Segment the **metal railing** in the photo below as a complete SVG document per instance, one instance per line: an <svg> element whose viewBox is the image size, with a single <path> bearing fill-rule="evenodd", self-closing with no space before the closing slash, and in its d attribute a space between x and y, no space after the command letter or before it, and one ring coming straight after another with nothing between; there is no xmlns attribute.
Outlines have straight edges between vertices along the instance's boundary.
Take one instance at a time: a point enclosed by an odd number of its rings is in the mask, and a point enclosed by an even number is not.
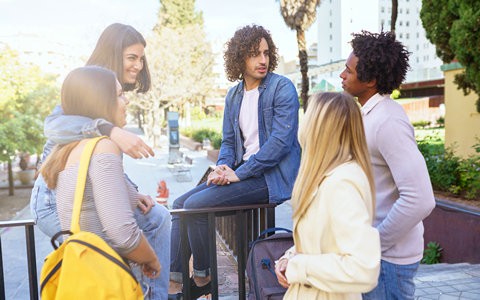
<svg viewBox="0 0 480 300"><path fill-rule="evenodd" d="M32 220L17 220L13 221L0 221L0 228L19 227L25 227L26 246L27 254L27 263L28 267L29 283L30 299L35 300L39 299L37 274L36 261L35 240L34 235L34 228L35 222ZM1 270L0 275L0 299L6 299L5 288L4 274L3 257L1 235L0 233L0 266Z"/></svg>
<svg viewBox="0 0 480 300"><path fill-rule="evenodd" d="M212 290L211 295L214 300L218 299L218 282L216 240L216 217L228 218L218 223L219 232L236 256L237 260L239 299L246 299L245 279L246 261L250 242L257 238L260 232L269 227L274 227L275 220L274 215L275 203L268 203L266 204L259 204L229 207L202 208L196 209L178 209L170 210L171 215L178 215L180 219L181 250L182 272L182 278L184 283L188 283L190 279L189 268L189 261L191 254L188 244L188 236L186 222L187 218L191 217L196 214L206 214L208 217L208 241L209 247ZM190 288L189 284L183 284L183 293L184 299L190 299Z"/></svg>

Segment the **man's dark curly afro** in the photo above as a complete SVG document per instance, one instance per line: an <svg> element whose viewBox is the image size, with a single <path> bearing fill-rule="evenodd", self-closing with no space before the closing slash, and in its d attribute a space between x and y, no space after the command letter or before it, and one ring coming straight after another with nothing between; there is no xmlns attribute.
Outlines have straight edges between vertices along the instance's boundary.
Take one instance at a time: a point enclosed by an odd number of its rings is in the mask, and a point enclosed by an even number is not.
<svg viewBox="0 0 480 300"><path fill-rule="evenodd" d="M243 74L245 70L245 62L247 57L257 53L261 39L265 38L269 48L269 61L268 72L272 71L277 67L278 59L277 48L274 43L269 32L261 26L257 25L249 25L237 30L234 35L226 44L226 50L224 54L224 65L228 80L234 81L243 79Z"/></svg>
<svg viewBox="0 0 480 300"><path fill-rule="evenodd" d="M372 80L376 80L376 85L377 89L380 94L390 94L393 90L398 88L405 79L406 73L409 68L408 58L410 54L405 47L400 42L395 40L395 36L392 32L372 33L363 30L361 33L353 34L353 38L351 42L354 55L358 57L358 61L356 69L358 79L363 82L367 82Z"/></svg>

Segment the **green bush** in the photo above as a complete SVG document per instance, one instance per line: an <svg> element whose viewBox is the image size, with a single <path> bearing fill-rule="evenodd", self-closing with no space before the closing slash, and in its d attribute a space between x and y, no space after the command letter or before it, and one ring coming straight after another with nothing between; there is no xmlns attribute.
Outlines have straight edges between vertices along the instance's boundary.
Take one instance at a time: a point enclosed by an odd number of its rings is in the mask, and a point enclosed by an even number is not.
<svg viewBox="0 0 480 300"><path fill-rule="evenodd" d="M424 128L432 124L430 123L432 122L425 120L419 120L421 121L412 122L412 126L416 128Z"/></svg>
<svg viewBox="0 0 480 300"><path fill-rule="evenodd" d="M215 149L220 149L221 144L222 140L222 134L220 133L216 133L211 139L211 144L214 150Z"/></svg>
<svg viewBox="0 0 480 300"><path fill-rule="evenodd" d="M426 264L436 264L440 262L441 254L442 250L443 250L437 242L429 242L424 252L423 259L422 257L421 263Z"/></svg>
<svg viewBox="0 0 480 300"><path fill-rule="evenodd" d="M442 116L440 116L440 117L436 119L436 122L439 127L444 127L445 125L445 118Z"/></svg>
<svg viewBox="0 0 480 300"><path fill-rule="evenodd" d="M207 128L200 128L200 129L192 131L192 138L196 141L201 143L204 139L208 138L208 139L212 140L212 137L218 132L213 129Z"/></svg>
<svg viewBox="0 0 480 300"><path fill-rule="evenodd" d="M418 141L418 147L425 159L432 185L435 190L444 191L463 196L468 199L480 199L480 143L474 146L478 153L467 158L461 158L455 155L453 148L445 148L441 139L435 136L427 136L424 140Z"/></svg>

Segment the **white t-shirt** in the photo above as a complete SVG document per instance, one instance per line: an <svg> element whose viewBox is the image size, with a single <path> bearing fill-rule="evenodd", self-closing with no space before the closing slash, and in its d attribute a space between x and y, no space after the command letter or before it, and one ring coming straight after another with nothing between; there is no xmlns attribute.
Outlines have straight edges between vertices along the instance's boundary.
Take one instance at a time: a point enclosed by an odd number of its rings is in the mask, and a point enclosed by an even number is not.
<svg viewBox="0 0 480 300"><path fill-rule="evenodd" d="M245 153L243 157L244 161L248 160L250 156L258 152L259 148L258 120L258 108L259 92L258 88L247 91L244 90L244 94L241 106L239 118L239 123L242 134L244 139L244 143Z"/></svg>

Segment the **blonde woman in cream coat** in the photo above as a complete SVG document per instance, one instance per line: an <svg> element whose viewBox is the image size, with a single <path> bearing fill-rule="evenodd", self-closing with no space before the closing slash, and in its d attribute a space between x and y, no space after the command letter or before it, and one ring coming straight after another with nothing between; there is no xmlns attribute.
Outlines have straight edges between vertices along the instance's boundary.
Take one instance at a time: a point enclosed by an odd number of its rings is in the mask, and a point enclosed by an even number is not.
<svg viewBox="0 0 480 300"><path fill-rule="evenodd" d="M302 158L299 172L293 191L292 197L295 245L284 254L276 263L276 274L281 285L288 288L284 299L361 299L361 293L367 292L376 287L380 264L380 242L378 232L372 225L375 204L373 179L360 110L353 98L349 94L333 93L321 93L310 97L309 106L299 130L299 141L302 148Z"/></svg>

